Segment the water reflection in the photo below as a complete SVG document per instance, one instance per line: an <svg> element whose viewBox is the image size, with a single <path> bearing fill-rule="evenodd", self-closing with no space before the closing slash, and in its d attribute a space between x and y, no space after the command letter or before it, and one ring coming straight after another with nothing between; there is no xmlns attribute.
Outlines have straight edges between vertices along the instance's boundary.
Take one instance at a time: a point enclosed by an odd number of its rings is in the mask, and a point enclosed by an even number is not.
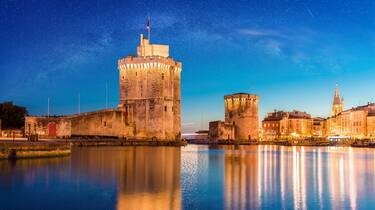
<svg viewBox="0 0 375 210"><path fill-rule="evenodd" d="M375 150L344 147L304 147L260 146L218 146L214 147L191 145L183 148L163 147L108 147L74 148L71 157L61 158L23 160L13 161L0 161L0 209L200 209L351 209L368 209L375 206Z"/></svg>
<svg viewBox="0 0 375 210"><path fill-rule="evenodd" d="M226 209L250 209L269 208L300 209L317 208L340 209L347 208L356 209L373 203L370 195L375 195L374 188L374 150L370 149L336 148L323 147L319 148L309 147L252 146L250 147L241 147L238 151L231 147L226 147L224 157L225 161L224 180L224 204Z"/></svg>
<svg viewBox="0 0 375 210"><path fill-rule="evenodd" d="M104 149L94 148L83 150L74 154L72 158L72 166L77 175L82 176L86 179L88 178L98 182L109 180L115 180L117 183L117 196L116 209L122 210L143 209L153 209L157 210L176 209L181 209L180 186L180 149L171 147L142 147L118 148Z"/></svg>
<svg viewBox="0 0 375 210"><path fill-rule="evenodd" d="M127 153L126 155L124 167L121 171L119 189L117 208L122 210L129 209L158 209L162 210L173 209L181 209L180 186L180 150L176 148L156 148L146 147L144 148L137 148Z"/></svg>

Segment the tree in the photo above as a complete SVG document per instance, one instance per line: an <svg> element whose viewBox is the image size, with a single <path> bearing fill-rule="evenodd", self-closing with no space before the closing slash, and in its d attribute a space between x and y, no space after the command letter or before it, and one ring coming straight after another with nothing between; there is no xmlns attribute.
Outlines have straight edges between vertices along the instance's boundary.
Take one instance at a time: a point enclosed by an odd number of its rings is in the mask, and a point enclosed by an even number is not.
<svg viewBox="0 0 375 210"><path fill-rule="evenodd" d="M23 127L25 122L25 118L28 114L27 109L24 107L15 105L14 106L12 102L5 102L0 104L0 113L1 125L2 129L19 129Z"/></svg>

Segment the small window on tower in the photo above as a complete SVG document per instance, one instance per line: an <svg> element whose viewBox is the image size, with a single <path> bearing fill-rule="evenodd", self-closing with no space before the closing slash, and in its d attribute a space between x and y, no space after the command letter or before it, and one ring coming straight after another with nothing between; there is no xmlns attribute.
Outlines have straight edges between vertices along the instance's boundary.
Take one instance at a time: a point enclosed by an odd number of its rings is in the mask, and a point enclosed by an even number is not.
<svg viewBox="0 0 375 210"><path fill-rule="evenodd" d="M137 77L137 73L136 71L136 75Z"/></svg>
<svg viewBox="0 0 375 210"><path fill-rule="evenodd" d="M164 109L165 113L167 110L167 106L165 106Z"/></svg>
<svg viewBox="0 0 375 210"><path fill-rule="evenodd" d="M164 80L164 72L162 75L162 80Z"/></svg>

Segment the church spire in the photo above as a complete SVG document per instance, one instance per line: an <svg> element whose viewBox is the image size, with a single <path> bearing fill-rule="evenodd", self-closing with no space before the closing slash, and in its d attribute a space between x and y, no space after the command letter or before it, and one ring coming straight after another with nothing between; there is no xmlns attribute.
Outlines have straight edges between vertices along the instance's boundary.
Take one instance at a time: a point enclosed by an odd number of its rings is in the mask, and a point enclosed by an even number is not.
<svg viewBox="0 0 375 210"><path fill-rule="evenodd" d="M339 97L339 87L337 83L336 82L335 96L335 97Z"/></svg>
<svg viewBox="0 0 375 210"><path fill-rule="evenodd" d="M335 92L334 96L332 108L332 112L331 115L333 116L338 114L343 111L343 100L344 102L343 98L340 98L339 89L339 87L337 83L336 84Z"/></svg>

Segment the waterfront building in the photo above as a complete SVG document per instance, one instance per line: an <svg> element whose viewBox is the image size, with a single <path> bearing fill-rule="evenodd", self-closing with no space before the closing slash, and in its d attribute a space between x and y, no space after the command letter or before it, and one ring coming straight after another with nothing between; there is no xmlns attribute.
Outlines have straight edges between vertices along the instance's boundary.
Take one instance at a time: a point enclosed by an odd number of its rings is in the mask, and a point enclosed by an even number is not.
<svg viewBox="0 0 375 210"><path fill-rule="evenodd" d="M338 138L347 139L354 138L358 139L369 138L374 138L375 134L374 129L375 103L369 103L366 105L354 107L350 109L344 110L344 106L342 97L340 100L338 85L336 85L335 93L334 95L332 109L331 117L327 118L326 123L325 121L326 127L326 136L330 138Z"/></svg>
<svg viewBox="0 0 375 210"><path fill-rule="evenodd" d="M182 66L181 62L175 61L169 54L169 46L165 45L151 44L150 41L141 34L140 39L140 44L137 48L137 56L128 56L118 60L120 95L119 103L117 109L108 109L91 112L72 115L56 117L46 116L27 116L25 122L25 129L26 135L39 134L41 137L58 138L77 136L98 137L108 137L152 140L173 140L180 139L181 135L180 118L181 109L180 84L180 75Z"/></svg>
<svg viewBox="0 0 375 210"><path fill-rule="evenodd" d="M292 138L304 138L312 136L313 128L313 120L310 114L303 112L295 110L291 112L279 111L275 111L267 114L262 122L263 136L263 140L284 140Z"/></svg>
<svg viewBox="0 0 375 210"><path fill-rule="evenodd" d="M312 135L312 136L317 137L322 137L326 136L326 119L319 117L315 117L317 118L313 118Z"/></svg>
<svg viewBox="0 0 375 210"><path fill-rule="evenodd" d="M209 135L211 140L237 140L242 141L259 140L259 132L258 103L259 100L257 95L253 94L243 93L235 93L237 94L224 95L225 117L225 121L214 121L209 123Z"/></svg>
<svg viewBox="0 0 375 210"><path fill-rule="evenodd" d="M359 139L364 138L373 138L374 136L375 103L369 103L363 106L354 107L350 109L343 111L336 115L327 119L327 136L338 136L342 138L355 138Z"/></svg>

